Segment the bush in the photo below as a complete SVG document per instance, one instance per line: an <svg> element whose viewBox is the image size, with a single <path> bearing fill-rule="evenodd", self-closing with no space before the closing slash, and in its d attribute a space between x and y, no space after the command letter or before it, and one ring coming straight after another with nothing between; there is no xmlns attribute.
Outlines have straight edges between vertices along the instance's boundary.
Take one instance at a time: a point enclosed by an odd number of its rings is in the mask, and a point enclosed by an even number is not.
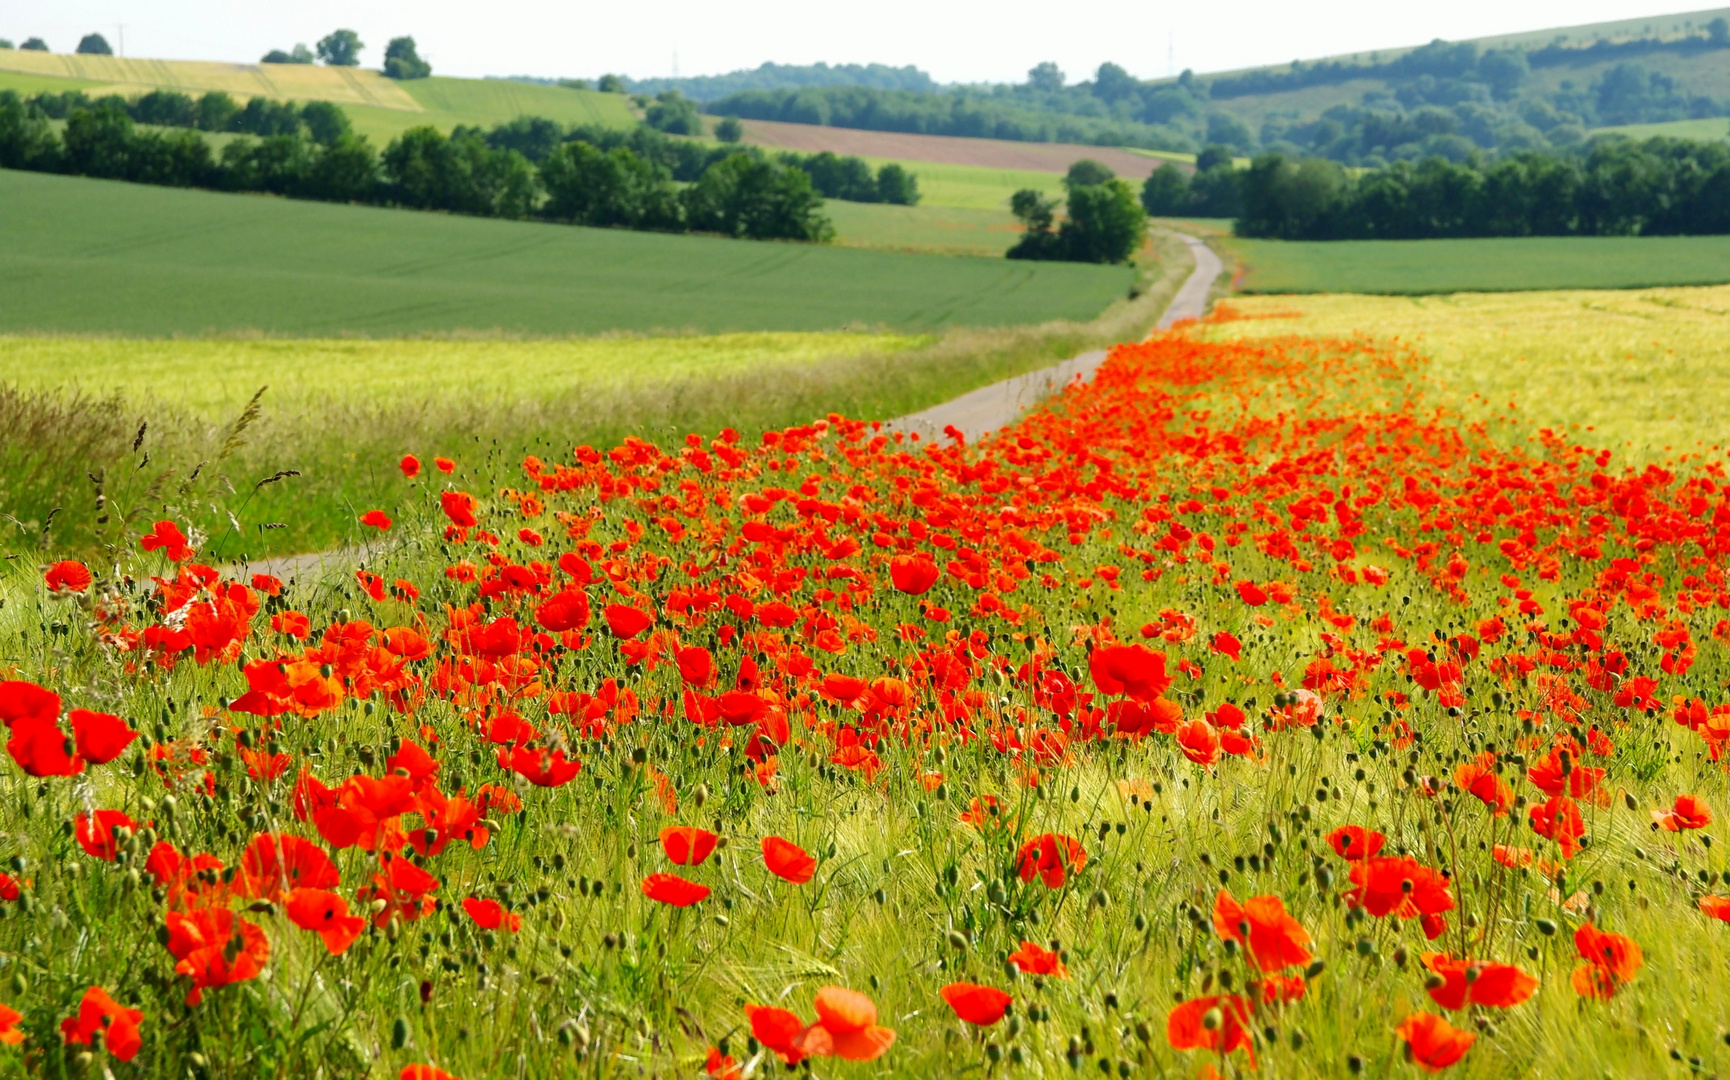
<svg viewBox="0 0 1730 1080"><path fill-rule="evenodd" d="M351 133L351 124L345 111L333 103L321 101L313 101L305 104L300 111L300 118L313 140L321 145L332 146Z"/></svg>
<svg viewBox="0 0 1730 1080"><path fill-rule="evenodd" d="M46 116L37 108L23 101L14 90L0 91L0 168L43 170L52 170L58 166L59 144Z"/></svg>
<svg viewBox="0 0 1730 1080"><path fill-rule="evenodd" d="M1126 262L1142 244L1146 235L1147 215L1128 182L1112 177L1100 183L1068 185L1065 221L1053 232L1057 201L1033 189L1024 189L1012 195L1011 210L1027 229L1022 239L1006 254L1010 259L1110 263ZM1079 175L1086 177L1098 174L1084 169Z"/></svg>
<svg viewBox="0 0 1730 1080"><path fill-rule="evenodd" d="M714 135L720 142L732 144L742 142L743 134L743 127L739 118L730 116L721 119L714 126Z"/></svg>
<svg viewBox="0 0 1730 1080"><path fill-rule="evenodd" d="M1188 212L1190 178L1176 162L1168 162L1154 171L1144 182L1141 193L1141 202L1145 211L1152 216L1167 217L1179 216Z"/></svg>

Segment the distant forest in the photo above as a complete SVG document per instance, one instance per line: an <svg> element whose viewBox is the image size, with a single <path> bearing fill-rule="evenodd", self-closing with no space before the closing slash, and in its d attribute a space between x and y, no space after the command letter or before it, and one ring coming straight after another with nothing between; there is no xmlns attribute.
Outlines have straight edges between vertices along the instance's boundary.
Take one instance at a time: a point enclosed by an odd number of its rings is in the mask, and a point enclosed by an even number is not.
<svg viewBox="0 0 1730 1080"><path fill-rule="evenodd" d="M1351 166L1372 167L1439 156L1460 163L1474 153L1513 153L1579 146L1594 127L1730 116L1730 101L1710 73L1730 63L1730 22L1718 17L1682 36L1492 48L1439 41L1386 58L1307 63L1208 77L1187 72L1175 79L1144 82L1118 64L1104 63L1089 78L1074 82L1053 63L1037 65L1021 83L942 87L921 70L880 65L773 65L718 76L634 81L608 75L601 85L641 93L677 90L714 115L898 132L1141 147L1193 152L1213 144L1245 156L1269 150L1291 156L1319 156ZM1300 108L1267 96L1367 82L1375 85L1325 107ZM1594 74L1567 78L1577 68Z"/></svg>

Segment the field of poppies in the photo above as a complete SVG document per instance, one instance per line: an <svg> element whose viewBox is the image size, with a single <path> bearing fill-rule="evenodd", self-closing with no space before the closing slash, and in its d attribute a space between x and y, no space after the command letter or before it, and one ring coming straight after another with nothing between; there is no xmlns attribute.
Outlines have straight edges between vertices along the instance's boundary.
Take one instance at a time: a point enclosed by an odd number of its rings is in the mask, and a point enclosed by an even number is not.
<svg viewBox="0 0 1730 1080"><path fill-rule="evenodd" d="M1629 465L1576 433L1532 429L1517 408L1462 413L1416 350L1385 337L1248 333L1230 312L1116 351L1099 375L988 443L922 442L839 416L744 439L728 429L500 463L447 448L404 447L396 496L356 516L379 552L351 578L284 583L205 556L229 522L194 508L124 532L96 558L6 562L0 712L10 731L0 789L0 1076L490 1078L810 1075L1215 1077L1709 1075L1730 1069L1730 884L1713 836L1730 742L1730 490L1714 456Z"/></svg>

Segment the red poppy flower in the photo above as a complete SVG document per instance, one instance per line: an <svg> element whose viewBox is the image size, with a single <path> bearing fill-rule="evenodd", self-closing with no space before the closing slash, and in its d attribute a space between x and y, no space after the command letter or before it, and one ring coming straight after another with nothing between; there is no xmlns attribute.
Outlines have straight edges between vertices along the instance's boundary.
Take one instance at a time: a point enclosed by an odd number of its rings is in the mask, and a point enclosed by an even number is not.
<svg viewBox="0 0 1730 1080"><path fill-rule="evenodd" d="M654 623L654 616L633 606L618 604L610 604L603 609L603 615L609 630L615 637L628 640L634 638Z"/></svg>
<svg viewBox="0 0 1730 1080"><path fill-rule="evenodd" d="M657 873L646 876L642 883L642 891L644 896L654 901L682 908L701 901L710 895L711 890L706 886L672 874Z"/></svg>
<svg viewBox="0 0 1730 1080"><path fill-rule="evenodd" d="M1210 646L1211 651L1227 656L1235 662L1241 660L1242 643L1237 637L1227 631L1220 631L1212 638Z"/></svg>
<svg viewBox="0 0 1730 1080"><path fill-rule="evenodd" d="M1407 1017L1396 1027L1396 1034L1405 1042L1412 1061L1427 1072L1438 1072L1459 1061L1475 1042L1477 1035L1456 1029L1440 1016L1419 1011Z"/></svg>
<svg viewBox="0 0 1730 1080"><path fill-rule="evenodd" d="M1514 799L1511 786L1494 772L1495 754L1485 750L1475 761L1460 763L1455 772L1455 783L1460 789L1477 797L1497 816L1505 816Z"/></svg>
<svg viewBox="0 0 1730 1080"><path fill-rule="evenodd" d="M1698 903L1700 910L1707 915L1730 923L1730 898L1711 896L1702 896ZM14 884L13 889L17 889Z"/></svg>
<svg viewBox="0 0 1730 1080"><path fill-rule="evenodd" d="M818 864L816 860L800 847L778 836L765 836L761 843L765 866L772 873L795 885L809 882L814 875Z"/></svg>
<svg viewBox="0 0 1730 1080"><path fill-rule="evenodd" d="M1256 607L1264 605L1268 599L1268 594L1253 582L1247 581L1239 581L1234 585L1242 601L1249 606Z"/></svg>
<svg viewBox="0 0 1730 1080"><path fill-rule="evenodd" d="M412 479L418 476L422 467L420 461L413 454L405 454L401 459L398 466L405 478Z"/></svg>
<svg viewBox="0 0 1730 1080"><path fill-rule="evenodd" d="M25 1033L16 1026L23 1016L15 1010L5 1005L0 1005L0 1044L15 1045L22 1043Z"/></svg>
<svg viewBox="0 0 1730 1080"><path fill-rule="evenodd" d="M434 465L440 471L446 474L450 474L454 472L456 463L451 459L440 456L434 458Z"/></svg>
<svg viewBox="0 0 1730 1080"><path fill-rule="evenodd" d="M928 591L940 577L941 572L935 562L923 556L909 555L897 555L891 561L890 570L892 583L898 591L911 595L920 595Z"/></svg>
<svg viewBox="0 0 1730 1080"><path fill-rule="evenodd" d="M1168 1043L1176 1050L1207 1050L1225 1054L1240 1049L1247 1050L1252 1069L1255 1065L1254 1041L1248 1026L1249 1004L1242 998L1234 995L1195 997L1174 1007L1168 1015L1167 1031ZM1208 1016L1218 1010L1218 1022L1209 1026Z"/></svg>
<svg viewBox="0 0 1730 1080"><path fill-rule="evenodd" d="M780 1058L787 1065L796 1065L808 1055L797 1045L807 1026L797 1015L786 1009L745 1004L744 1011L750 1025L752 1037Z"/></svg>
<svg viewBox="0 0 1730 1080"><path fill-rule="evenodd" d="M361 524L373 527L383 531L389 530L392 525L392 519L381 510L374 509L363 514L358 518Z"/></svg>
<svg viewBox="0 0 1730 1080"><path fill-rule="evenodd" d="M51 592L63 592L82 593L89 588L93 580L92 574L84 564L74 561L62 561L51 564L44 574L44 580L47 587Z"/></svg>
<svg viewBox="0 0 1730 1080"><path fill-rule="evenodd" d="M284 584L277 576L262 573L251 575L250 584L253 590L273 597L280 595Z"/></svg>
<svg viewBox="0 0 1730 1080"><path fill-rule="evenodd" d="M125 829L129 834L137 831L137 823L123 812L116 810L98 810L92 815L79 811L74 818L74 831L78 844L92 857L111 862L115 861L124 838L116 835L116 829Z"/></svg>
<svg viewBox="0 0 1730 1080"><path fill-rule="evenodd" d="M477 525L476 510L479 503L471 493L458 491L446 491L441 494L441 507L452 524L460 528L471 528Z"/></svg>
<svg viewBox="0 0 1730 1080"><path fill-rule="evenodd" d="M568 588L557 593L542 602L535 610L535 621L544 629L556 633L581 629L587 625L590 617L590 606L587 594L579 588Z"/></svg>
<svg viewBox="0 0 1730 1080"><path fill-rule="evenodd" d="M707 687L714 682L716 673L713 655L708 649L697 646L682 647L674 654L683 682L688 686L699 689Z"/></svg>
<svg viewBox="0 0 1730 1080"><path fill-rule="evenodd" d="M293 834L260 833L253 838L242 857L232 886L240 896L278 901L293 890L303 888L318 890L333 888L339 883L339 872L327 853L317 844Z"/></svg>
<svg viewBox="0 0 1730 1080"><path fill-rule="evenodd" d="M957 982L942 987L940 993L961 1021L977 1026L991 1026L1000 1021L1013 1000L1011 995L994 987L964 982Z"/></svg>
<svg viewBox="0 0 1730 1080"><path fill-rule="evenodd" d="M462 908L476 924L487 930L503 930L507 932L514 933L521 929L522 919L520 915L506 910L496 900L468 897L462 901Z"/></svg>
<svg viewBox="0 0 1730 1080"><path fill-rule="evenodd" d="M405 1066L401 1071L398 1080L460 1080L456 1076L428 1064L413 1064Z"/></svg>
<svg viewBox="0 0 1730 1080"><path fill-rule="evenodd" d="M297 927L317 933L331 955L339 955L345 952L365 929L365 920L358 916L350 916L346 901L337 894L322 888L300 887L291 890L287 895L284 910L289 918Z"/></svg>
<svg viewBox="0 0 1730 1080"><path fill-rule="evenodd" d="M877 1009L867 996L856 991L831 986L821 988L816 995L814 1005L819 1020L805 1032L804 1041L809 1054L824 1056L835 1056L854 1061L876 1060L895 1042L896 1032L877 1024Z"/></svg>
<svg viewBox="0 0 1730 1080"><path fill-rule="evenodd" d="M1176 738L1179 748L1187 759L1210 769L1219 759L1220 741L1216 731L1204 720L1197 719L1181 725L1176 732Z"/></svg>
<svg viewBox="0 0 1730 1080"><path fill-rule="evenodd" d="M669 826L660 830L659 837L667 858L676 865L700 865L706 860L716 847L719 839L718 835L708 830L692 826Z"/></svg>
<svg viewBox="0 0 1730 1080"><path fill-rule="evenodd" d="M1385 837L1382 833L1355 825L1347 825L1336 829L1327 836L1330 845L1340 857L1352 861L1365 859L1377 855L1384 845Z"/></svg>
<svg viewBox="0 0 1730 1080"><path fill-rule="evenodd" d="M105 1049L118 1060L131 1062L143 1045L138 1029L144 1017L143 1011L118 1005L100 986L90 986L82 997L77 1015L62 1020L61 1027L65 1044L91 1045L94 1036L101 1032Z"/></svg>
<svg viewBox="0 0 1730 1080"><path fill-rule="evenodd" d="M238 917L226 907L202 907L189 912L169 911L166 917L168 932L167 948L177 961L175 972L192 978L193 986L185 998L189 1006L199 1005L204 991L256 977L270 958L269 941L259 927Z"/></svg>
<svg viewBox="0 0 1730 1080"><path fill-rule="evenodd" d="M1253 965L1263 972L1273 972L1292 965L1307 964L1313 956L1308 947L1310 937L1299 921L1285 910L1281 898L1273 895L1253 897L1240 906L1228 890L1221 889L1217 895L1213 918L1216 933L1221 940L1233 940L1246 950Z"/></svg>
<svg viewBox="0 0 1730 1080"><path fill-rule="evenodd" d="M1089 658L1089 667L1093 680L1103 694L1127 696L1145 702L1159 698L1171 684L1172 680L1165 670L1166 654L1152 651L1140 644L1101 647L1094 650Z"/></svg>
<svg viewBox="0 0 1730 1080"><path fill-rule="evenodd" d="M188 544L187 538L172 521L157 521L152 532L144 535L140 540L141 547L146 552L161 550L170 561L178 563L190 559L195 552Z"/></svg>
<svg viewBox="0 0 1730 1080"><path fill-rule="evenodd" d="M59 695L33 683L21 681L0 681L0 719L9 727L17 720L27 718L44 718L54 721L60 715L61 701Z"/></svg>
<svg viewBox="0 0 1730 1080"><path fill-rule="evenodd" d="M1409 857L1374 857L1355 862L1350 870L1350 880L1357 887L1346 897L1350 903L1364 908L1370 915L1380 918L1391 914L1405 920L1421 916L1433 918L1455 907L1446 877ZM1426 925L1426 933L1438 923Z"/></svg>
<svg viewBox="0 0 1730 1080"><path fill-rule="evenodd" d="M1668 831L1694 830L1705 828L1713 819L1710 809L1704 801L1692 794L1677 795L1671 811L1654 811L1652 815L1654 823Z"/></svg>
<svg viewBox="0 0 1730 1080"><path fill-rule="evenodd" d="M1444 980L1442 985L1428 988L1428 993L1437 1004L1451 1010L1463 1009L1467 1003L1498 1008L1510 1008L1528 1000L1538 985L1538 981L1513 965L1457 959L1442 953L1431 952L1422 955L1424 965Z"/></svg>
<svg viewBox="0 0 1730 1080"><path fill-rule="evenodd" d="M19 766L30 776L39 777L76 775L84 770L84 761L74 753L75 744L52 717L25 717L11 723L11 735L6 748Z"/></svg>
<svg viewBox="0 0 1730 1080"><path fill-rule="evenodd" d="M1529 821L1534 832L1555 842L1560 846L1564 859L1571 859L1580 849L1580 840L1584 835L1584 824L1577 804L1568 796L1556 795L1542 805L1533 805L1529 811Z"/></svg>
<svg viewBox="0 0 1730 1080"><path fill-rule="evenodd" d="M724 1053L717 1047L711 1047L705 1062L705 1074L717 1080L743 1080L744 1075L732 1057Z"/></svg>
<svg viewBox="0 0 1730 1080"><path fill-rule="evenodd" d="M582 766L579 760L568 758L562 749L548 750L542 747L520 746L513 751L499 750L499 762L539 787L559 787L579 775Z"/></svg>
<svg viewBox="0 0 1730 1080"><path fill-rule="evenodd" d="M140 735L117 716L75 708L67 715L73 731L76 753L92 764L104 764L116 758Z"/></svg>
<svg viewBox="0 0 1730 1080"><path fill-rule="evenodd" d="M1059 978L1068 978L1068 972L1059 952L1047 949L1033 942L1022 941L1019 949L1007 956L1007 960L1025 974L1053 976Z"/></svg>
<svg viewBox="0 0 1730 1080"><path fill-rule="evenodd" d="M1069 873L1081 870L1087 863L1086 852L1078 841L1066 835L1047 833L1032 839L1023 844L1018 853L1019 875L1023 882L1030 882L1037 876L1051 889L1063 887Z"/></svg>
<svg viewBox="0 0 1730 1080"><path fill-rule="evenodd" d="M1578 955L1588 962L1573 971L1571 982L1578 996L1608 1000L1624 985L1632 981L1643 964L1643 953L1638 945L1625 936L1600 931L1588 922L1576 929L1574 941Z"/></svg>

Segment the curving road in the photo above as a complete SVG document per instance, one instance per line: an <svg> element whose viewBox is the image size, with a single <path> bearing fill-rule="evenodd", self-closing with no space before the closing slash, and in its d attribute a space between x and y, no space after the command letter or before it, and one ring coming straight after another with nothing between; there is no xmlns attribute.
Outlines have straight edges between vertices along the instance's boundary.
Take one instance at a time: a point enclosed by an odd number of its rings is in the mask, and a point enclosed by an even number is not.
<svg viewBox="0 0 1730 1080"><path fill-rule="evenodd" d="M945 428L952 425L973 442L1012 423L1021 413L1076 380L1087 383L1105 359L1108 352L1100 350L1083 354L1053 366L995 383L922 411L892 421L885 426L893 430L919 433L922 438L942 438ZM1198 318L1206 313L1208 292L1225 267L1217 256L1203 241L1185 234L1175 234L1189 249L1195 265L1158 322L1157 330L1165 330L1181 319Z"/></svg>
<svg viewBox="0 0 1730 1080"><path fill-rule="evenodd" d="M1089 352L1050 367L983 387L928 409L886 423L887 429L919 433L922 438L942 438L946 426L954 426L973 442L1012 423L1021 413L1076 380L1087 383L1108 355L1105 350ZM1213 283L1225 268L1216 254L1201 241L1184 234L1176 234L1189 249L1195 265L1156 326L1161 331L1182 319L1200 317L1206 313L1208 295ZM249 570L287 578L310 571L352 567L365 562L369 551L350 549L264 559L251 562Z"/></svg>

